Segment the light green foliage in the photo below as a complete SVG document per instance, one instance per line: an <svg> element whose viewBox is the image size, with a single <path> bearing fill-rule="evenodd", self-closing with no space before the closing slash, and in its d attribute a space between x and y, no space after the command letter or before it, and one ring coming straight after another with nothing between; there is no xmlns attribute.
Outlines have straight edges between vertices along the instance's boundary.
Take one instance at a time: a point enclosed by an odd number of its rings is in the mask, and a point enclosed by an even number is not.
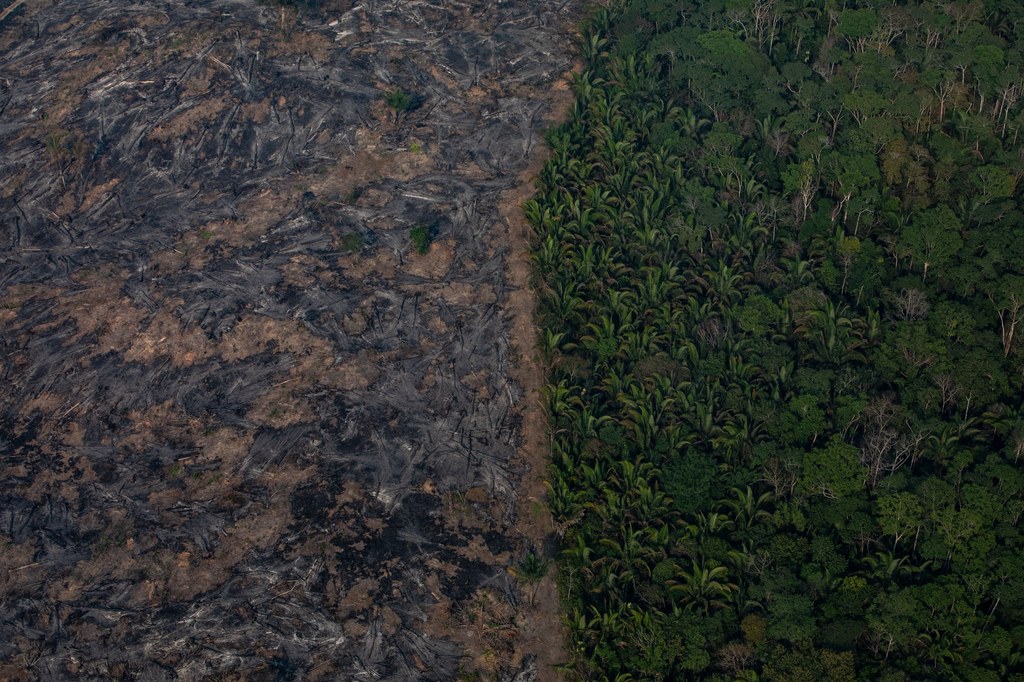
<svg viewBox="0 0 1024 682"><path fill-rule="evenodd" d="M825 412L820 408L818 395L804 394L795 397L787 403L786 410L779 415L779 436L785 443L795 445L807 445L826 432L826 423Z"/></svg>
<svg viewBox="0 0 1024 682"><path fill-rule="evenodd" d="M820 495L830 499L834 499L851 495L864 487L866 473L864 467L860 464L858 449L834 437L826 447L812 450L805 455L803 465L804 472L801 484L802 491L809 495Z"/></svg>
<svg viewBox="0 0 1024 682"><path fill-rule="evenodd" d="M876 502L877 508L876 516L883 531L886 535L892 536L894 547L898 544L901 539L912 536L921 529L923 522L923 509L918 498L911 493L903 492L879 497Z"/></svg>
<svg viewBox="0 0 1024 682"><path fill-rule="evenodd" d="M924 278L927 278L929 268L940 270L946 266L963 245L960 233L962 226L955 213L946 205L923 211L916 216L901 235L902 242L911 259L922 269Z"/></svg>
<svg viewBox="0 0 1024 682"><path fill-rule="evenodd" d="M783 312L779 305L772 301L769 297L762 295L755 295L747 299L739 309L737 315L738 323L743 330L755 336L767 335L776 330L783 317Z"/></svg>
<svg viewBox="0 0 1024 682"><path fill-rule="evenodd" d="M998 199L1005 199L1012 196L1016 185L1016 178L1004 167L990 164L977 168L971 173L970 180L972 188L981 199L986 202Z"/></svg>

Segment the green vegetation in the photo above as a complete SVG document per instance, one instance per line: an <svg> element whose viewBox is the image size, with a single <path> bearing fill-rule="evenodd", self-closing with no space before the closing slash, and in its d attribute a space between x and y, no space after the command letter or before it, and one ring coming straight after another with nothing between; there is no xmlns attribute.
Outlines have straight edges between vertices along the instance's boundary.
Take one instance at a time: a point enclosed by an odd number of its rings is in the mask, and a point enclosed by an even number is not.
<svg viewBox="0 0 1024 682"><path fill-rule="evenodd" d="M515 566L512 570L513 575L521 582L527 584L532 584L534 587L530 600L531 605L534 603L539 584L547 575L550 571L551 563L549 560L538 557L535 553L531 552L523 557Z"/></svg>
<svg viewBox="0 0 1024 682"><path fill-rule="evenodd" d="M410 110L413 102L412 96L402 90L402 89L398 88L387 93L385 97L385 101L389 107L400 113Z"/></svg>
<svg viewBox="0 0 1024 682"><path fill-rule="evenodd" d="M417 226L410 229L410 238L416 252L422 255L428 252L432 241L431 230L425 226Z"/></svg>
<svg viewBox="0 0 1024 682"><path fill-rule="evenodd" d="M400 88L396 88L385 95L385 101L388 107L395 111L395 121L397 122L402 114L413 111L422 105L423 99L421 96L408 93Z"/></svg>
<svg viewBox="0 0 1024 682"><path fill-rule="evenodd" d="M342 238L342 247L347 251L351 253L358 253L362 251L365 243L365 239L362 233L358 232L351 232L346 234Z"/></svg>
<svg viewBox="0 0 1024 682"><path fill-rule="evenodd" d="M1024 6L1005 0L943 3L775 0L628 0L596 11L583 29L585 69L575 82L577 101L566 124L549 135L552 156L525 211L537 230L533 254L541 300L541 347L551 366L545 395L552 433L551 509L564 534L559 576L572 643L571 678L593 680L1024 680L1024 542L1018 527L1024 508L1024 427L1022 331L1024 314L1024 218L1017 181L1024 171L1022 85Z"/></svg>

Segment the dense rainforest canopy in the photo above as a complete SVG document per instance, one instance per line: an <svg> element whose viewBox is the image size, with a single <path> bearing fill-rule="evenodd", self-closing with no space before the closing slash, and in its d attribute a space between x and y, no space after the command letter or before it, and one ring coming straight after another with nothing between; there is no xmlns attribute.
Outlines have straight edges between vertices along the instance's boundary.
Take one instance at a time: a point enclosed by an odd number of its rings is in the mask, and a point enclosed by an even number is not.
<svg viewBox="0 0 1024 682"><path fill-rule="evenodd" d="M534 259L541 296L542 347L550 367L546 397L552 428L550 503L564 537L560 579L574 655L566 673L576 680L1024 680L1024 544L1019 526L1024 509L1024 214L1019 181L1024 170L1024 5L1016 0L945 2L854 0L623 0L593 12L582 33L585 62L569 121L549 135L553 154L526 209L536 229Z"/></svg>

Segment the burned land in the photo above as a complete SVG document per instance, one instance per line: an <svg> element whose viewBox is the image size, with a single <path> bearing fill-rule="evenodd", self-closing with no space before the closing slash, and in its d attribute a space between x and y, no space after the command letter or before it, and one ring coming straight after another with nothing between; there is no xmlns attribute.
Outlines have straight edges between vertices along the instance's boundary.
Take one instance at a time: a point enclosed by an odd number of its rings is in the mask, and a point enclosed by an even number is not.
<svg viewBox="0 0 1024 682"><path fill-rule="evenodd" d="M524 225L517 212L538 162L543 132L570 98L572 6L561 2L325 2L311 9L235 0L160 2L30 0L0 22L0 481L0 679L381 679L549 679L561 657L551 578L531 587L515 579L515 564L530 553L544 554L549 524L539 481L543 416L538 413Z"/></svg>

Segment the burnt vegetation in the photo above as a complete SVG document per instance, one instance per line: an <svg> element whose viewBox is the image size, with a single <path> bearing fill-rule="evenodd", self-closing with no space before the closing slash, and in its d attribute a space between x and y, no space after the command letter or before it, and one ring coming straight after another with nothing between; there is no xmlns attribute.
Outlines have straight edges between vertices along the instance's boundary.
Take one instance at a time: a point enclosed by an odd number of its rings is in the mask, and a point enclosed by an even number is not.
<svg viewBox="0 0 1024 682"><path fill-rule="evenodd" d="M558 644L525 639L520 631L537 583L521 586L510 571L542 538L541 524L520 508L523 388L512 378L518 351L511 342L508 226L501 214L501 194L516 187L550 114L551 90L570 66L559 2L523 5L342 2L272 4L241 0L199 3L92 1L26 4L0 25L0 457L0 679L30 679L314 679L451 680L462 674L496 680L534 674ZM387 93L410 92L397 126ZM478 619L474 629L460 626L467 612ZM427 225L425 241L409 233Z"/></svg>

